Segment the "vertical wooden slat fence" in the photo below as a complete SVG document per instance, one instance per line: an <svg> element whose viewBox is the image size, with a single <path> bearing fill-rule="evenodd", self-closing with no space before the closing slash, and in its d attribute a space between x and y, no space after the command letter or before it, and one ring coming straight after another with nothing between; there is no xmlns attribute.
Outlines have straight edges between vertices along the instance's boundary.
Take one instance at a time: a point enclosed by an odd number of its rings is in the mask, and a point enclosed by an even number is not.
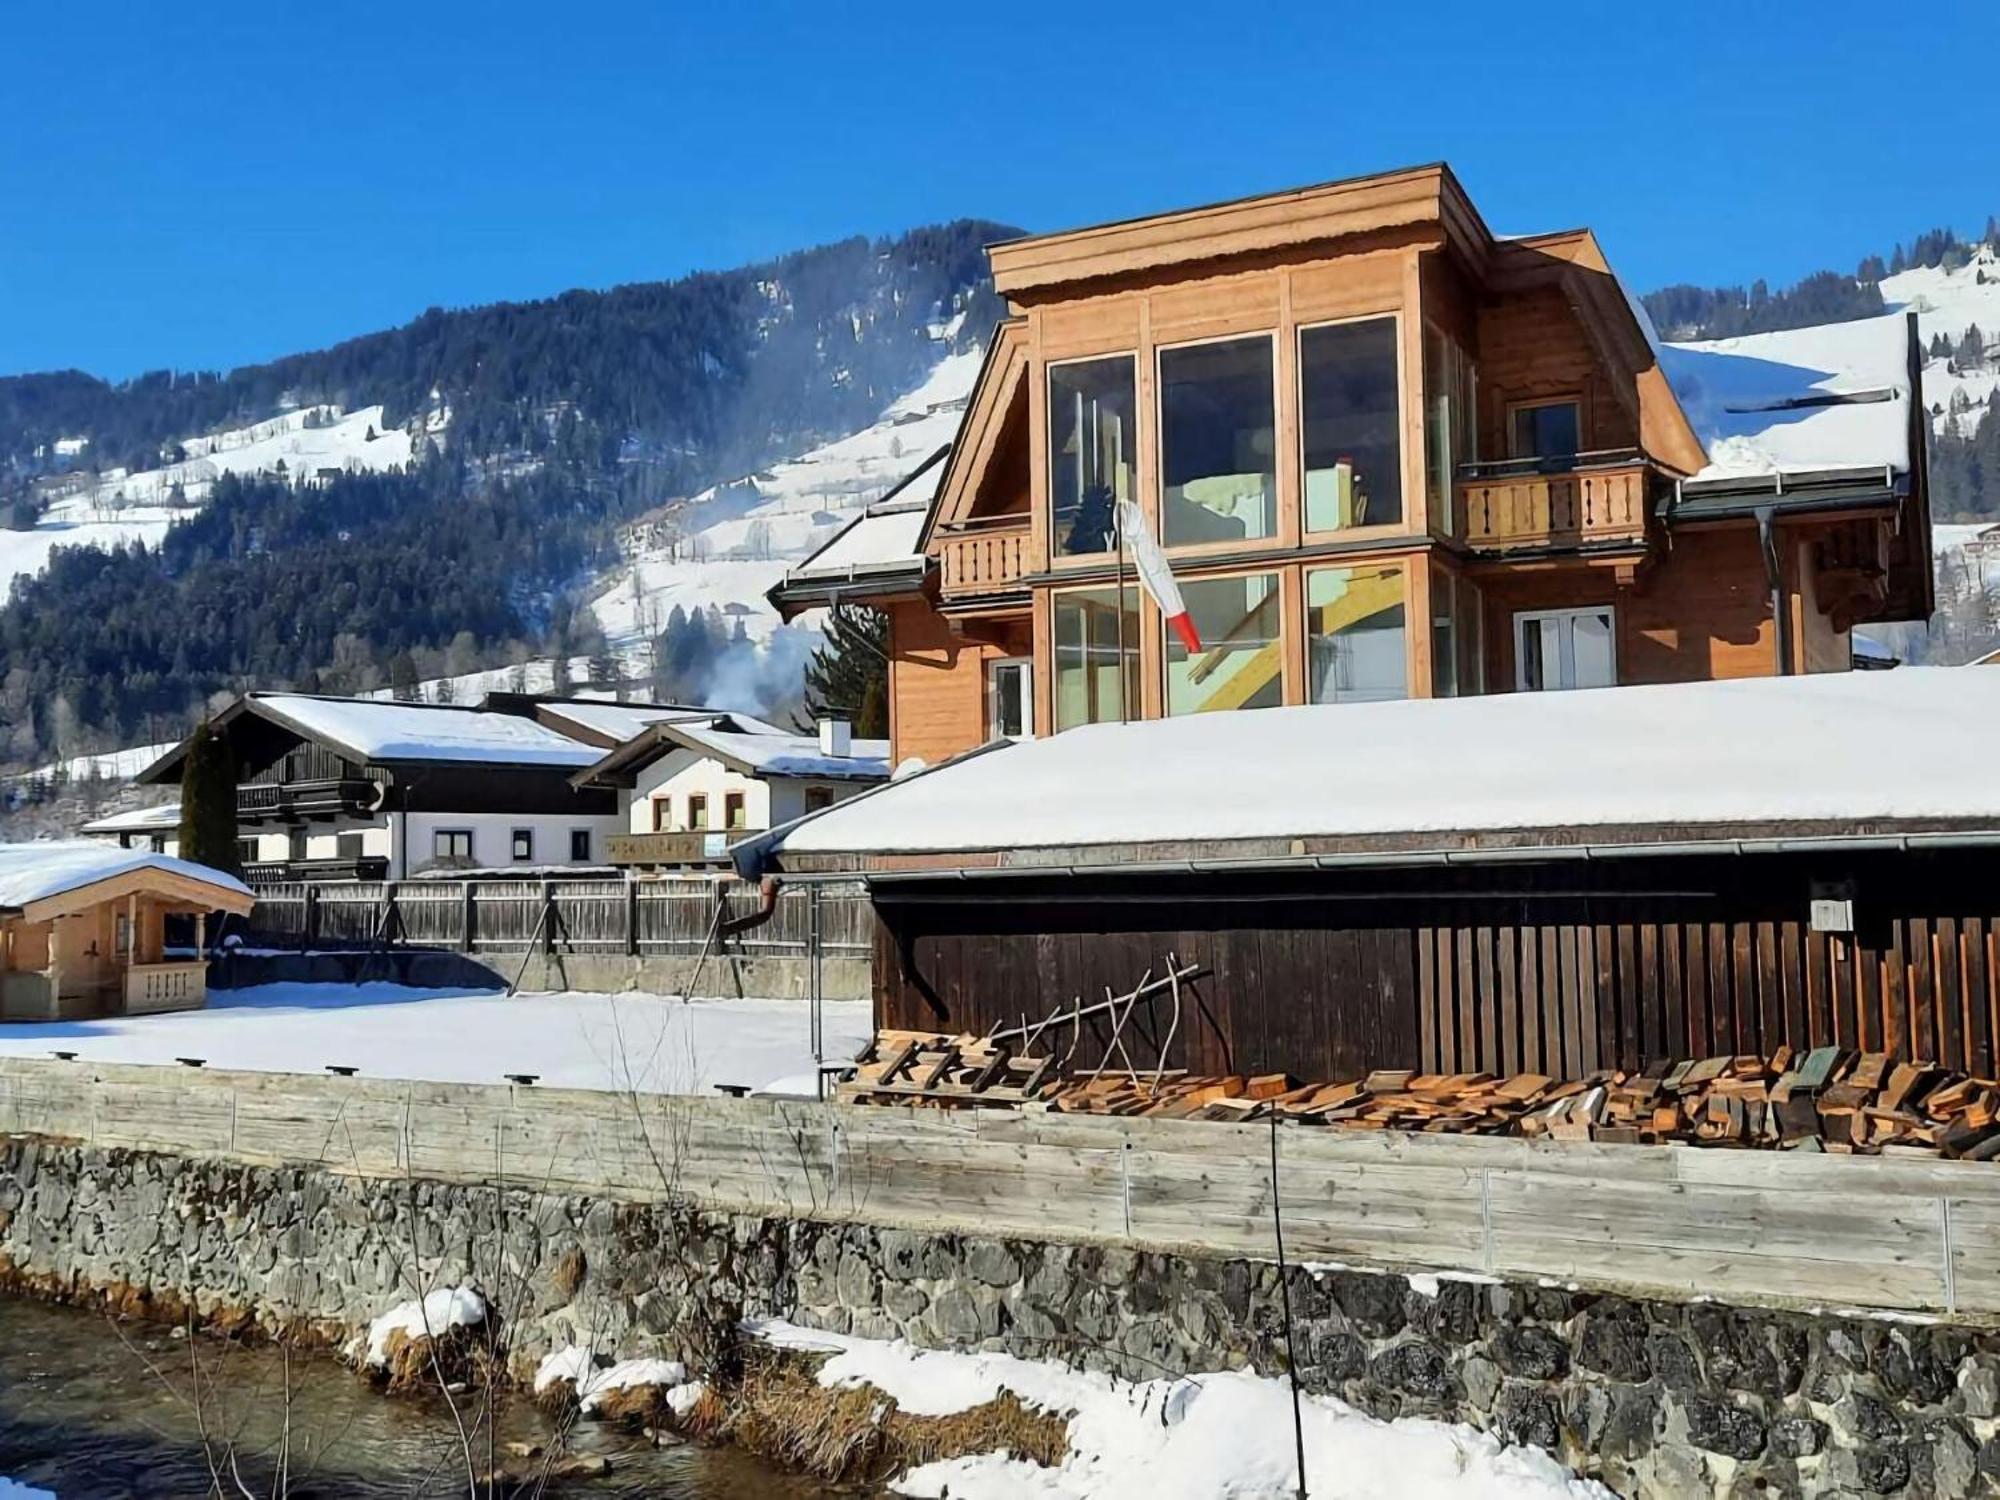
<svg viewBox="0 0 2000 1500"><path fill-rule="evenodd" d="M258 887L259 902L252 924L256 945L278 947L401 945L517 954L532 944L558 952L693 956L710 942L721 891L730 915L748 913L758 900L754 885L706 879L639 881L601 879L574 881L517 880L285 883ZM794 886L781 892L773 919L730 940L733 952L802 957L809 951L808 892ZM844 890L821 896L822 951L828 956L866 956L872 945L872 918L865 896Z"/></svg>

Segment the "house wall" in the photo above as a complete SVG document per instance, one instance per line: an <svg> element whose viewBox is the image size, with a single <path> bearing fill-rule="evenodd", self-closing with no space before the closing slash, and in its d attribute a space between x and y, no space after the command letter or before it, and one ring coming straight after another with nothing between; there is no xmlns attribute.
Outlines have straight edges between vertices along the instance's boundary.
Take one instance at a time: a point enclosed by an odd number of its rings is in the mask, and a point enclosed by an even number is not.
<svg viewBox="0 0 2000 1500"><path fill-rule="evenodd" d="M1381 1066L1445 1072L1536 1071L1573 1078L1600 1067L1636 1068L1649 1061L1836 1045L1894 1052L1991 1077L2000 1036L2000 858L1987 851L1912 854L1645 858L1425 871L1014 881L987 903L964 899L963 887L877 889L876 1018L880 1026L975 1033L1136 986L1143 973L1166 973L1170 954L1205 971L1185 987L1178 1025L1163 997L1124 1031L1133 1066L1177 1065L1201 1072L1289 1072L1304 1080L1346 1079ZM1858 927L1850 936L1808 930L1811 888L1821 880L1853 883Z"/></svg>
<svg viewBox="0 0 2000 1500"><path fill-rule="evenodd" d="M433 862L434 834L441 829L469 829L472 833L472 860L484 867L502 867L515 863L511 856L511 832L522 827L534 833L534 857L521 863L535 867L603 864L607 838L623 826L615 815L464 813L443 812L391 813L391 838L401 836L403 852L391 854L390 877L398 878L421 871ZM591 835L591 857L587 860L570 859L570 834L573 829L588 829Z"/></svg>
<svg viewBox="0 0 2000 1500"><path fill-rule="evenodd" d="M740 773L715 758L680 748L640 771L627 808L626 828L633 833L654 832L653 803L663 797L670 803L670 817L659 831L687 831L687 800L690 795L707 796L707 829L724 830L725 796L737 792L745 797L745 827L758 829L770 827L774 801L771 785Z"/></svg>
<svg viewBox="0 0 2000 1500"><path fill-rule="evenodd" d="M986 740L986 667L989 662L1012 656L1031 654L1032 626L1025 617L1000 626L1000 642L952 632L949 622L928 604L903 604L889 611L889 631L892 764L916 757L933 764Z"/></svg>
<svg viewBox="0 0 2000 1500"><path fill-rule="evenodd" d="M1478 311L1476 356L1479 372L1480 454L1491 459L1508 455L1508 407L1517 403L1572 396L1580 399L1584 447L1598 450L1637 446L1639 439L1633 404L1637 397L1628 387L1623 400L1562 293L1550 287L1487 301Z"/></svg>

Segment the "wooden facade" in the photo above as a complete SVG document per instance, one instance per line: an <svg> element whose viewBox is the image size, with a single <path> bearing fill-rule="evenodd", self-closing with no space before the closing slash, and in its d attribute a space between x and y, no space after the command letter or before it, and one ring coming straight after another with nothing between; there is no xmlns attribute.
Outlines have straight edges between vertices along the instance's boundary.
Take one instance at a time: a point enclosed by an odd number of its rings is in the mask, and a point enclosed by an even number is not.
<svg viewBox="0 0 2000 1500"><path fill-rule="evenodd" d="M1565 1077L1671 1059L1834 1045L1891 1052L1993 1077L2000 1033L2000 850L1913 853L1685 855L1411 870L984 881L992 900L970 898L965 882L901 882L877 886L876 987L880 1025L977 1033L1135 986L1143 972L1165 973L1169 954L1202 966L1164 1062L1205 1073L1287 1071L1303 1079L1348 1078L1381 1066L1441 1073L1534 1071ZM1853 890L1857 925L1851 934L1812 930L1808 906L1816 882ZM1139 1067L1160 1061L1170 1016L1160 1002L1124 1036Z"/></svg>
<svg viewBox="0 0 2000 1500"><path fill-rule="evenodd" d="M1253 628L1271 638L1240 691L1205 695L1201 708L1326 701L1313 635L1326 607L1313 582L1348 568L1395 581L1398 598L1378 600L1370 619L1400 621L1401 679L1373 692L1425 698L1549 685L1514 660L1521 632L1550 611L1594 610L1613 636L1612 661L1582 686L1847 670L1857 621L1921 618L1930 605L1922 415L1913 419L1909 472L1679 516L1679 486L1709 460L1624 292L1588 230L1503 240L1492 236L1448 168L1433 166L992 246L989 257L1011 314L997 331L922 535L923 566L845 592L891 616L893 757L936 760L1010 731L991 714L994 662L1031 660L1034 734L1092 717L1154 718L1176 711L1174 645L1121 553L1067 547L1050 486L1065 440L1051 380L1087 362L1130 362L1130 409L1118 429L1122 489L1164 544L1182 588L1239 584L1273 602ZM1209 346L1269 348L1268 453L1235 463L1266 466L1265 524L1176 539L1168 462L1167 360ZM1369 439L1395 451L1364 506L1323 502L1330 472L1309 459L1308 339L1366 325L1382 329L1395 415ZM1060 610L1123 583L1135 620L1115 649L1130 653L1130 690L1079 708L1064 697ZM1574 427L1552 452L1524 438L1541 408L1557 408ZM780 609L820 607L826 600L779 587ZM1209 644L1208 673L1229 654Z"/></svg>

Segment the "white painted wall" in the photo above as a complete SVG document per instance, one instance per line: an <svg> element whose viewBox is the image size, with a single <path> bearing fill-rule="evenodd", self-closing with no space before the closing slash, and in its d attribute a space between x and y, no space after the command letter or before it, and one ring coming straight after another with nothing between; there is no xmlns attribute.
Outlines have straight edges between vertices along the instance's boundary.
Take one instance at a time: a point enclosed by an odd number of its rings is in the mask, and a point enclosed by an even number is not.
<svg viewBox="0 0 2000 1500"><path fill-rule="evenodd" d="M468 829L472 834L472 860L481 867L498 868L517 863L512 857L512 831L525 828L533 834L533 858L517 862L529 867L603 864L608 836L622 829L618 815L413 812L391 815L392 824L401 825L407 815L407 830L395 829L404 836L406 859L391 855L391 878L417 873L434 859L435 833L447 829ZM590 834L590 858L573 861L570 856L571 831L587 829Z"/></svg>
<svg viewBox="0 0 2000 1500"><path fill-rule="evenodd" d="M871 783L778 776L765 779L737 772L716 759L682 747L639 771L635 788L619 793L625 808L624 825L631 833L655 832L652 802L663 797L671 801L671 817L657 826L663 831L687 831L687 796L691 794L708 796L708 829L723 832L724 794L741 790L745 795L746 826L754 830L778 826L803 814L808 789L824 786L837 802L865 789Z"/></svg>

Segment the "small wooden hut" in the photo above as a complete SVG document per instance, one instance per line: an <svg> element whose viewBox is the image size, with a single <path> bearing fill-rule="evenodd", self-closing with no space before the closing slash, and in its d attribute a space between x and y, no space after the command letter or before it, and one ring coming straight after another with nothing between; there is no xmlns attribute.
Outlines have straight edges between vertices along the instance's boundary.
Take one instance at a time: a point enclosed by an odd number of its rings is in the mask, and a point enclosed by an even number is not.
<svg viewBox="0 0 2000 1500"><path fill-rule="evenodd" d="M42 1021L110 1014L138 1014L200 1007L206 1000L206 920L211 911L248 915L255 898L242 882L211 868L158 854L87 841L0 845L0 1021ZM169 922L185 926L184 946L169 952Z"/></svg>

